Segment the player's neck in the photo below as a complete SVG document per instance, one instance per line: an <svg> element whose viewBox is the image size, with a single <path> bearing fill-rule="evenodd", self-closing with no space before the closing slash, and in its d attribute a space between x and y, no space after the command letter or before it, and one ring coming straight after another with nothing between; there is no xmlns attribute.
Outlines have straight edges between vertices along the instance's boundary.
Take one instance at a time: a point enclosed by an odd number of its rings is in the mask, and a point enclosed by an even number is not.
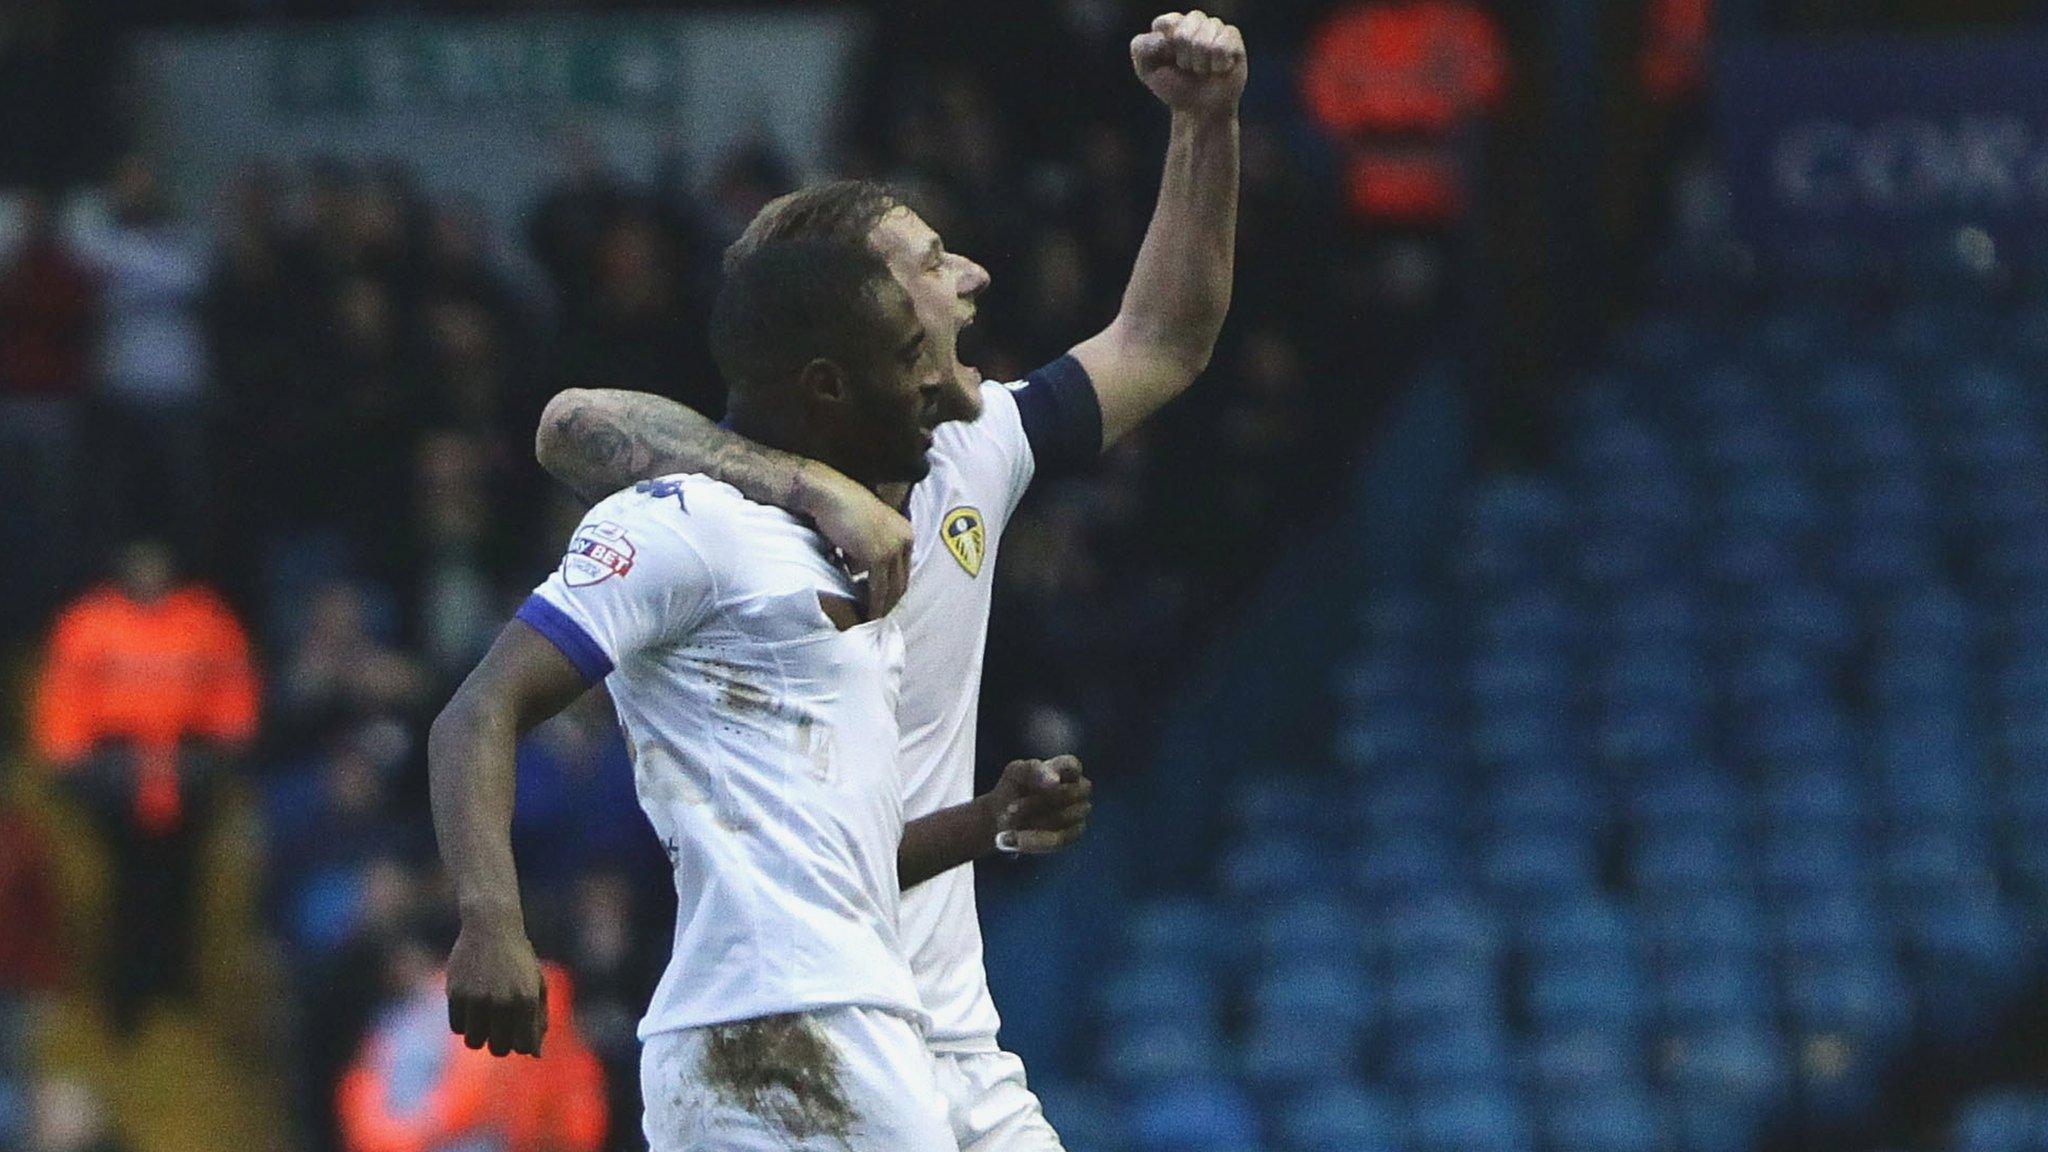
<svg viewBox="0 0 2048 1152"><path fill-rule="evenodd" d="M900 482L890 482L873 485L872 488L878 499L901 512L907 508L913 484Z"/></svg>
<svg viewBox="0 0 2048 1152"><path fill-rule="evenodd" d="M837 467L816 437L808 433L805 421L788 413L744 404L736 400L730 405L724 424L731 431L764 447Z"/></svg>

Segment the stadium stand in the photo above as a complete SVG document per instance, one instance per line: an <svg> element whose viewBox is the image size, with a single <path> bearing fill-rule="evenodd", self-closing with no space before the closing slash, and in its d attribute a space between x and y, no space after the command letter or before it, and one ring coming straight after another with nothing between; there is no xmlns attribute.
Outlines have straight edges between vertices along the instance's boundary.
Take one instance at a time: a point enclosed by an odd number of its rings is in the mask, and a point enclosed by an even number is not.
<svg viewBox="0 0 2048 1152"><path fill-rule="evenodd" d="M1456 499L1458 523L1412 580L1371 590L1357 646L1336 665L1327 774L1245 780L1232 789L1212 897L1151 905L1130 922L1151 962L1169 931L1240 919L1252 956L1216 959L1228 996L1169 996L1161 1016L1175 1035L1242 1025L1241 1080L1265 1113L1268 1146L1734 1151L1773 1136L1806 1141L1871 1120L1908 1052L1982 1045L2024 1001L2042 957L2041 820L2039 604L2048 602L2040 361L2034 350L2042 289L1973 275L1957 256L1935 250L1882 279L1809 268L1734 280L1701 261L1685 267L1570 394L1556 460L1532 472L1474 475ZM2048 1139L2038 1090L2004 1089L1965 1100L1928 1148L2038 1150ZM1330 1058L1294 1060L1289 1040ZM1157 1099L1135 1084L1135 1111Z"/></svg>

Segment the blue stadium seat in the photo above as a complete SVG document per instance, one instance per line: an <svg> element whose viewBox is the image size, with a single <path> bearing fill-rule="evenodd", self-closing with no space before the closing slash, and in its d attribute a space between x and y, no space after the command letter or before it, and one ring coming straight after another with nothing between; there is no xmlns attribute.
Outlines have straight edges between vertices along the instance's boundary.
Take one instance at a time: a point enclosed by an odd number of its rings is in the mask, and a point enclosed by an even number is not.
<svg viewBox="0 0 2048 1152"><path fill-rule="evenodd" d="M1595 866L1590 844L1570 834L1531 829L1490 838L1480 851L1480 873L1492 890L1514 901L1556 901L1570 894L1593 889Z"/></svg>
<svg viewBox="0 0 2048 1152"><path fill-rule="evenodd" d="M1181 1080L1141 1090L1133 1094L1129 1112L1129 1135L1132 1152L1232 1152L1256 1144L1260 1138L1258 1112L1252 1102L1230 1082L1219 1078Z"/></svg>
<svg viewBox="0 0 2048 1152"><path fill-rule="evenodd" d="M1406 898L1435 891L1447 885L1457 873L1454 850L1446 838L1411 833L1397 838L1369 839L1350 866L1351 881L1358 890L1375 902Z"/></svg>
<svg viewBox="0 0 2048 1152"><path fill-rule="evenodd" d="M1537 1098L1575 1101L1588 1096L1641 1082L1644 1071L1642 1039L1632 1034L1604 1027L1596 1023L1565 1020L1558 1030L1540 1030L1533 1039L1525 1065L1525 1077Z"/></svg>
<svg viewBox="0 0 2048 1152"><path fill-rule="evenodd" d="M1557 589L1539 586L1514 590L1504 599L1486 606L1473 625L1481 645L1547 646L1567 642L1577 632L1580 622L1571 605Z"/></svg>
<svg viewBox="0 0 2048 1152"><path fill-rule="evenodd" d="M1765 1126L1767 1113L1754 1105L1681 1099L1671 1108L1672 1130L1676 1136L1675 1147L1681 1152L1752 1152Z"/></svg>
<svg viewBox="0 0 2048 1152"><path fill-rule="evenodd" d="M1803 767L1781 774L1774 774L1765 787L1761 801L1764 814L1774 829L1803 831L1818 836L1853 836L1862 833L1869 813L1861 779L1848 772L1840 772L1808 761Z"/></svg>
<svg viewBox="0 0 2048 1152"><path fill-rule="evenodd" d="M2048 1147L2048 1094L2006 1089L1980 1095L1968 1101L1957 1111L1951 1127L1949 1148L1954 1152L2041 1152Z"/></svg>
<svg viewBox="0 0 2048 1152"><path fill-rule="evenodd" d="M1600 718L1593 733L1593 746L1604 763L1625 768L1688 758L1699 746L1703 734L1685 713L1646 708L1613 709Z"/></svg>
<svg viewBox="0 0 2048 1152"><path fill-rule="evenodd" d="M1855 734L1839 711L1816 695L1810 698L1797 695L1753 704L1743 713L1745 721L1730 737L1772 770L1790 775L1803 773L1826 774L1848 779L1862 754Z"/></svg>
<svg viewBox="0 0 2048 1152"><path fill-rule="evenodd" d="M1364 926L1354 904L1340 899L1305 895L1258 911L1252 928L1257 956L1267 965L1307 961L1317 961L1354 967L1364 959Z"/></svg>
<svg viewBox="0 0 2048 1152"><path fill-rule="evenodd" d="M1483 702L1475 704L1468 734L1470 748L1474 757L1483 763L1543 761L1556 762L1565 759L1579 742L1572 725L1573 719L1561 703L1520 703Z"/></svg>
<svg viewBox="0 0 2048 1152"><path fill-rule="evenodd" d="M1708 547L1704 556L1703 573L1711 583L1733 590L1747 592L1789 583L1796 579L1802 567L1802 558L1799 550L1792 541L1770 536L1725 534L1717 536Z"/></svg>
<svg viewBox="0 0 2048 1152"><path fill-rule="evenodd" d="M1523 1152L1533 1146L1532 1133L1516 1099L1510 1092L1469 1090L1426 1094L1414 1101L1413 1114L1415 1146L1425 1152Z"/></svg>
<svg viewBox="0 0 2048 1152"><path fill-rule="evenodd" d="M1666 1042L1664 1058L1666 1076L1681 1104L1754 1111L1782 1101L1790 1084L1786 1055L1773 1032L1763 1027L1726 1027L1708 1030L1673 1034Z"/></svg>
<svg viewBox="0 0 2048 1152"><path fill-rule="evenodd" d="M1406 1033L1393 1043L1387 1064L1394 1076L1408 1086L1430 1091L1475 1087L1500 1088L1512 1080L1508 1038L1502 1025L1495 1020L1455 1019Z"/></svg>
<svg viewBox="0 0 2048 1152"><path fill-rule="evenodd" d="M1704 622L1695 600L1683 591L1674 589L1647 589L1616 600L1605 614L1600 626L1618 643L1628 645L1658 642L1692 643L1702 634Z"/></svg>
<svg viewBox="0 0 2048 1152"><path fill-rule="evenodd" d="M1902 893L1929 893L1984 887L1990 883L1990 870L1980 838L1959 823L1943 827L1903 833L1885 845L1881 855L1881 866L1886 883Z"/></svg>
<svg viewBox="0 0 2048 1152"><path fill-rule="evenodd" d="M1853 822L1835 819L1836 813L1826 813L1826 819L1806 821L1786 820L1774 811L1775 825L1792 830L1775 833L1765 840L1759 860L1759 875L1768 890L1777 893L1825 892L1849 888L1861 882L1867 864Z"/></svg>
<svg viewBox="0 0 2048 1152"><path fill-rule="evenodd" d="M1778 938L1787 954L1795 958L1861 957L1874 955L1890 946L1885 924L1870 899L1859 891L1841 890L1805 896L1786 895L1776 906Z"/></svg>
<svg viewBox="0 0 2048 1152"><path fill-rule="evenodd" d="M1134 1089L1162 1085L1176 1081L1213 1078L1222 1072L1227 1061L1213 1021L1188 1018L1135 1023L1111 1030L1098 1065L1111 1083Z"/></svg>
<svg viewBox="0 0 2048 1152"><path fill-rule="evenodd" d="M1990 889L1963 889L1949 894L1945 899L1912 904L1903 911L1904 941L1914 957L1939 971L1978 974L1994 979L2008 979L2019 974L2027 964L2028 937L2014 917L1998 903Z"/></svg>
<svg viewBox="0 0 2048 1152"><path fill-rule="evenodd" d="M1744 877L1745 869L1734 843L1725 836L1694 829L1680 830L1649 835L1638 840L1631 858L1632 872L1638 884L1653 893L1723 891L1737 887Z"/></svg>
<svg viewBox="0 0 2048 1152"><path fill-rule="evenodd" d="M1867 686L1871 697L1886 708L1927 707L1959 708L1964 705L1970 690L1966 660L1959 654L1951 654L1936 647L1950 641L1902 640L1898 644L1918 649L1910 656L1883 654L1872 664L1867 673Z"/></svg>
<svg viewBox="0 0 2048 1152"><path fill-rule="evenodd" d="M1824 677L1811 662L1780 642L1752 649L1739 655L1727 672L1723 685L1736 701L1743 704L1802 703L1823 698Z"/></svg>
<svg viewBox="0 0 2048 1152"><path fill-rule="evenodd" d="M1655 1098L1639 1087L1615 1085L1597 1093L1554 1104L1543 1128L1550 1146L1575 1152L1661 1152L1664 1146L1665 1120Z"/></svg>
<svg viewBox="0 0 2048 1152"><path fill-rule="evenodd" d="M1488 653L1477 656L1467 669L1467 683L1475 700L1491 704L1519 703L1540 705L1559 703L1569 699L1573 690L1573 678L1568 659L1560 649L1546 652Z"/></svg>
<svg viewBox="0 0 2048 1152"><path fill-rule="evenodd" d="M1219 987L1214 975L1195 966L1141 955L1132 966L1110 975L1099 987L1098 1010L1117 1027L1129 1027L1157 1021L1212 1021L1217 1018L1220 1001Z"/></svg>
<svg viewBox="0 0 2048 1152"><path fill-rule="evenodd" d="M1305 1019L1290 1009L1271 1016L1255 1013L1247 1023L1241 1043L1235 1047L1240 1077L1268 1097L1294 1095L1310 1087L1351 1073L1357 1064L1358 1035L1339 1018Z"/></svg>
<svg viewBox="0 0 2048 1152"><path fill-rule="evenodd" d="M1338 1083L1311 1091L1279 1108L1275 1125L1284 1147L1297 1152L1396 1152L1406 1146L1406 1127L1395 1103L1382 1094L1348 1084Z"/></svg>
<svg viewBox="0 0 2048 1152"><path fill-rule="evenodd" d="M1429 1030L1449 1022L1481 1017L1498 1010L1499 988L1493 971L1477 961L1418 957L1411 963L1398 967L1386 981L1385 998L1388 1019L1399 1030L1410 1033Z"/></svg>
<svg viewBox="0 0 2048 1152"><path fill-rule="evenodd" d="M1334 1032L1355 1031L1369 1024L1376 1016L1377 986L1360 967L1331 963L1296 963L1275 968L1260 974L1249 990L1249 1002L1255 1014L1272 1021L1293 1020L1305 1029L1318 1023Z"/></svg>
<svg viewBox="0 0 2048 1152"><path fill-rule="evenodd" d="M1731 606L1731 620L1738 635L1753 644L1782 644L1793 650L1814 653L1842 653L1859 641L1858 623L1841 597L1827 590L1802 583L1789 583L1766 589Z"/></svg>
<svg viewBox="0 0 2048 1152"><path fill-rule="evenodd" d="M1253 837L1280 834L1294 834L1323 826L1334 807L1330 802L1330 787L1326 782L1303 776L1263 774L1240 779L1233 783L1226 805L1226 815L1233 826Z"/></svg>
<svg viewBox="0 0 2048 1152"><path fill-rule="evenodd" d="M1518 927L1519 943L1540 965L1559 965L1590 956L1603 956L1625 960L1635 954L1638 938L1636 925L1626 910L1597 895L1586 895L1524 914Z"/></svg>
<svg viewBox="0 0 2048 1152"><path fill-rule="evenodd" d="M1644 646L1627 655L1608 660L1600 667L1595 686L1599 699L1612 706L1653 708L1671 711L1701 710L1710 696L1710 679L1704 666L1694 655L1682 649L1674 651Z"/></svg>
<svg viewBox="0 0 2048 1152"><path fill-rule="evenodd" d="M1729 893L1702 895L1691 899L1662 901L1653 907L1647 918L1647 935L1652 946L1666 963L1683 963L1710 956L1746 961L1761 958L1769 951L1770 941L1758 908L1748 899Z"/></svg>
<svg viewBox="0 0 2048 1152"><path fill-rule="evenodd" d="M1493 916L1482 906L1444 891L1415 896L1388 910L1378 929L1390 955L1401 961L1419 961L1460 959L1487 963L1499 955L1503 944L1502 929Z"/></svg>
<svg viewBox="0 0 2048 1152"><path fill-rule="evenodd" d="M1394 709L1379 711L1367 718L1347 717L1335 734L1333 746L1340 765L1356 775L1389 765L1423 762L1440 752L1442 742L1429 717L1419 712Z"/></svg>
<svg viewBox="0 0 2048 1152"><path fill-rule="evenodd" d="M1241 842L1225 852L1220 862L1220 880L1223 891L1230 896L1246 902L1262 902L1297 896L1302 893L1323 890L1331 885L1331 862L1327 854L1296 836L1275 835Z"/></svg>
<svg viewBox="0 0 2048 1152"><path fill-rule="evenodd" d="M1653 839L1661 836L1732 828L1748 808L1743 788L1726 777L1706 768L1667 769L1643 782L1630 801L1630 814L1639 825L1645 826Z"/></svg>
<svg viewBox="0 0 2048 1152"><path fill-rule="evenodd" d="M1583 960L1567 964L1531 969L1526 999L1529 1012L1540 1027L1553 1031L1566 1027L1598 1027L1619 1033L1639 1031L1648 1020L1647 994L1640 973L1631 963Z"/></svg>
<svg viewBox="0 0 2048 1152"><path fill-rule="evenodd" d="M1909 642L1909 651L1934 647L1944 651L1953 651L1976 636L1980 625L1971 606L1953 586L1941 584L1906 593L1878 605L1877 627L1882 635L1891 640ZM1925 489L1916 483L1910 489L1925 495ZM1891 497L1894 501L1907 502L1908 497Z"/></svg>
<svg viewBox="0 0 2048 1152"><path fill-rule="evenodd" d="M1731 957L1713 956L1686 960L1666 967L1660 986L1663 1017L1679 1030L1690 1031L1742 1027L1762 1028L1769 1023L1774 1009L1772 988L1759 960L1744 962Z"/></svg>
<svg viewBox="0 0 2048 1152"><path fill-rule="evenodd" d="M1126 916L1124 927L1125 954L1160 962L1193 965L1212 973L1233 968L1239 958L1237 920L1212 901L1193 897L1159 897L1136 905Z"/></svg>
<svg viewBox="0 0 2048 1152"><path fill-rule="evenodd" d="M1058 1134L1068 1152L1125 1152L1127 1136L1124 1111L1110 1093L1099 1087L1033 1075L1030 1086L1040 1101L1045 1116Z"/></svg>
<svg viewBox="0 0 2048 1152"><path fill-rule="evenodd" d="M1938 519L1935 501L1925 485L1910 474L1891 473L1864 477L1844 493L1847 516L1852 525L1899 530L1931 531Z"/></svg>
<svg viewBox="0 0 2048 1152"><path fill-rule="evenodd" d="M1490 831L1497 836L1520 830L1560 832L1586 832L1604 823L1605 800L1596 784L1575 771L1556 767L1515 765L1498 772L1494 785L1481 790L1477 799L1485 807Z"/></svg>
<svg viewBox="0 0 2048 1152"><path fill-rule="evenodd" d="M1785 996L1789 1020L1793 1028L1804 1033L1843 1033L1880 1041L1902 1040L1910 1030L1912 1018L1911 991L1887 954L1871 953L1864 956L1794 962L1786 971Z"/></svg>

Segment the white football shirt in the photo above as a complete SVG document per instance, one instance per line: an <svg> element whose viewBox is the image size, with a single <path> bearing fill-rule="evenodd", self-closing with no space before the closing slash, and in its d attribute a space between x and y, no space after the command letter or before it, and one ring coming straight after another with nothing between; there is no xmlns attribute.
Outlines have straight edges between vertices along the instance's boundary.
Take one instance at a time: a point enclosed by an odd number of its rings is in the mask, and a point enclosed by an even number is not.
<svg viewBox="0 0 2048 1152"><path fill-rule="evenodd" d="M642 1036L779 1013L849 1005L881 1008L925 1021L900 941L896 857L904 820L895 710L904 646L893 616L840 632L823 613L818 596L855 597L816 534L785 512L746 500L734 489L703 476L678 476L641 484L596 504L579 527L562 564L518 612L592 679L605 677L631 749L640 802L671 858L679 903L673 953L639 1029Z"/></svg>
<svg viewBox="0 0 2048 1152"><path fill-rule="evenodd" d="M1092 459L1100 450L1099 410L1094 408L1092 386L1076 362L1065 357L1016 385L983 384L983 414L973 422L943 424L934 434L930 474L912 490L909 511L915 536L909 587L891 617L900 621L906 656L897 720L901 728L905 815L913 819L973 799L975 779L977 719L995 563L1002 534L1039 466L1019 400L1045 401L1052 392L1080 413L1056 415L1060 457ZM928 1040L935 1050L994 1051L1000 1020L987 986L972 865L949 871L902 894L901 933L923 1004L933 1020ZM1027 389L1048 390L1027 398Z"/></svg>

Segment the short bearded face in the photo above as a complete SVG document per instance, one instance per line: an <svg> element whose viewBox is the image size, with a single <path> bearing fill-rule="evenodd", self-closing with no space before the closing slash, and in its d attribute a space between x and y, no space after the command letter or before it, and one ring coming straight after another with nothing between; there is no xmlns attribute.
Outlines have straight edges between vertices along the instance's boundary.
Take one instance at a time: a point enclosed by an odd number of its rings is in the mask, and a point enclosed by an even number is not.
<svg viewBox="0 0 2048 1152"><path fill-rule="evenodd" d="M988 271L970 258L947 252L938 234L910 208L898 206L883 217L869 234L870 245L884 258L898 283L906 290L926 333L929 353L946 382L941 391L941 420L972 420L979 417L981 373L959 362L958 334L975 321L975 299L991 281Z"/></svg>
<svg viewBox="0 0 2048 1152"><path fill-rule="evenodd" d="M932 354L931 342L906 295L884 281L885 291L877 302L881 332L887 336L867 363L850 374L845 442L854 477L869 483L915 483L930 470L926 455L933 443L932 432L945 418L947 379Z"/></svg>

